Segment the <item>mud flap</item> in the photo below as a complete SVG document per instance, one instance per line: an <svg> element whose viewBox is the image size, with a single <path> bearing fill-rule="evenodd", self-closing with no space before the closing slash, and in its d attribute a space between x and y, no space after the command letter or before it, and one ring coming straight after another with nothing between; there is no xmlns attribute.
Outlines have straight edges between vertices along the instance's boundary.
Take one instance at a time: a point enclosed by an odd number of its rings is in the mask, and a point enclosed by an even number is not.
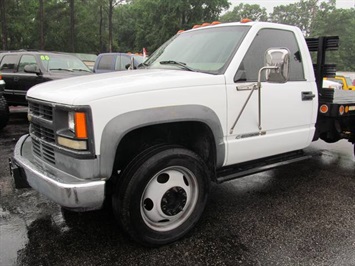
<svg viewBox="0 0 355 266"><path fill-rule="evenodd" d="M18 189L26 188L30 188L30 185L28 184L25 172L16 162L14 159L15 158L9 158L9 165L10 173L14 180L15 184L15 188Z"/></svg>

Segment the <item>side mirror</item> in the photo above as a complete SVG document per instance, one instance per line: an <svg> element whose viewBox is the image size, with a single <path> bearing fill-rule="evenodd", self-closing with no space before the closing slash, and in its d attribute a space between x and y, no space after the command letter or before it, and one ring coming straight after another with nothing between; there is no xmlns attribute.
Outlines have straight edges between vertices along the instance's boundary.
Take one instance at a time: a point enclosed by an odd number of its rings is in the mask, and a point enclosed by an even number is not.
<svg viewBox="0 0 355 266"><path fill-rule="evenodd" d="M278 67L274 69L266 69L266 80L269 82L280 83L284 83L288 81L289 77L289 65L290 59L289 61L290 56L289 55L290 53L288 49L282 48L271 48L266 51L265 55L266 67Z"/></svg>
<svg viewBox="0 0 355 266"><path fill-rule="evenodd" d="M135 61L133 57L131 57L130 62L130 64L128 64L125 66L127 70L133 70L137 68L134 66Z"/></svg>
<svg viewBox="0 0 355 266"><path fill-rule="evenodd" d="M33 73L38 75L42 74L42 73L39 67L35 64L28 64L30 65L26 65L24 68L24 71L27 73Z"/></svg>

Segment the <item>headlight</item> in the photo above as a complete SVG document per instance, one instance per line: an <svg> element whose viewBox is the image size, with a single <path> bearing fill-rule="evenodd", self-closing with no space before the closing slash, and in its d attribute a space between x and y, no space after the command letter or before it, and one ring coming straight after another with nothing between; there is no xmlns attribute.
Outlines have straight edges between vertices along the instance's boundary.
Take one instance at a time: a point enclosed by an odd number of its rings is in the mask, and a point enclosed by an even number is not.
<svg viewBox="0 0 355 266"><path fill-rule="evenodd" d="M68 129L72 132L74 133L76 138L85 139L87 138L87 131L86 114L83 112L69 112L68 115Z"/></svg>
<svg viewBox="0 0 355 266"><path fill-rule="evenodd" d="M75 125L74 116L74 112L69 112L68 115L68 127L71 132L75 133Z"/></svg>
<svg viewBox="0 0 355 266"><path fill-rule="evenodd" d="M57 143L62 146L75 150L82 150L80 151L88 150L88 138L87 117L86 112L80 111L68 111L67 114L66 128L64 128L58 132L57 137Z"/></svg>

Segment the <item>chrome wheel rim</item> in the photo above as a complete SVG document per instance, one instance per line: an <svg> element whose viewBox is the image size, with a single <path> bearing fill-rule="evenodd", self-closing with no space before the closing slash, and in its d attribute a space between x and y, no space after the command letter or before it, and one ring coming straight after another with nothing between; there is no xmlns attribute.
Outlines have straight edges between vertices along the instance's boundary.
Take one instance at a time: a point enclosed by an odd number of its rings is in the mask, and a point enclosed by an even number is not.
<svg viewBox="0 0 355 266"><path fill-rule="evenodd" d="M199 193L196 176L191 171L184 167L180 166L173 166L162 170L155 175L153 177L146 186L142 195L140 203L140 209L142 218L147 226L154 230L162 232L172 230L178 227L188 219L195 208L197 203L198 193Z"/></svg>

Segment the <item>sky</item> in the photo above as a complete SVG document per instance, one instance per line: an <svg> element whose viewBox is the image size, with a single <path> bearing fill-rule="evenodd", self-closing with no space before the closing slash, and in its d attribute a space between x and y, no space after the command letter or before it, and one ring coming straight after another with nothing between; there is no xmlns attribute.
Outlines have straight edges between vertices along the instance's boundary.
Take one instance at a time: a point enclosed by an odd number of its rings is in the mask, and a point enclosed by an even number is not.
<svg viewBox="0 0 355 266"><path fill-rule="evenodd" d="M241 3L246 4L257 4L261 6L266 8L268 13L269 13L273 12L273 8L276 6L282 5L286 5L294 3L300 1L298 0L246 0L242 1L238 0L230 0L228 1L232 4L229 10L233 10L233 8ZM355 0L336 0L336 7L339 8L350 8L355 7Z"/></svg>

